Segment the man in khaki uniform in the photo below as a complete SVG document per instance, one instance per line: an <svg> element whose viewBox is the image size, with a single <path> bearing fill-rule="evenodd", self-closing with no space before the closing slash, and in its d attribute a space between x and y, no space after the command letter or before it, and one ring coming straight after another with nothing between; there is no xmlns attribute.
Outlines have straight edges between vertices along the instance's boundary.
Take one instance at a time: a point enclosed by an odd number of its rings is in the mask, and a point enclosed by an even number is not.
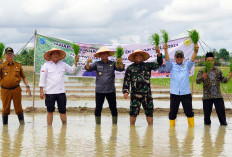
<svg viewBox="0 0 232 157"><path fill-rule="evenodd" d="M11 100L13 99L14 106L15 110L15 112L18 116L18 117L20 124L24 124L24 119L22 106L21 101L21 96L22 98L20 84L21 78L22 78L26 86L26 93L30 93L28 94L31 95L30 86L29 88L28 82L25 76L24 72L20 63L16 62L13 60L14 56L14 52L12 48L9 47L5 49L4 57L5 55L5 61L4 63L0 65L0 75L1 89L2 109L2 113L3 125L9 124L8 123L8 115L10 114L10 110Z"/></svg>

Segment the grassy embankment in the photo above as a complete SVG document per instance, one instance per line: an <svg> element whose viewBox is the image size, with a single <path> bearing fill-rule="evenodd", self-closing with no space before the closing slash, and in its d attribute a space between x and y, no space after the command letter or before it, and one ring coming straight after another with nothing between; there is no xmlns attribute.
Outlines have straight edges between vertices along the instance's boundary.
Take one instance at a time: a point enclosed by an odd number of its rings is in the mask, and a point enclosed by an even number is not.
<svg viewBox="0 0 232 157"><path fill-rule="evenodd" d="M196 84L196 80L198 72L201 68L202 68L204 67L200 67L196 66L195 68L194 75L194 79L193 86L194 92L201 92L203 89L202 84ZM170 79L168 78L158 78L156 79L152 79L151 82L158 85L166 87L169 87L170 85ZM224 92L228 93L232 93L232 78L231 81L225 84L221 84L221 89L224 94ZM224 76L228 77L227 76L229 71L229 67L219 67L222 71ZM190 87L192 84L192 77L190 77Z"/></svg>
<svg viewBox="0 0 232 157"><path fill-rule="evenodd" d="M170 85L170 79L168 78L157 78L155 79L151 79L151 82L154 84L165 87L169 87ZM204 67L197 67L199 66L195 67L194 78L194 85L193 83L194 92L201 92L202 90L202 84L196 84L196 80L197 74L199 70L200 69ZM29 82L33 82L33 74L34 68L31 66L24 66L23 68L27 77L29 81ZM222 85L221 88L222 92L231 93L232 93L232 78L231 81L226 84L220 84ZM229 67L219 67L222 71L225 77L226 76L227 76L229 71ZM38 84L39 80L39 75L36 75L36 81ZM192 85L192 77L190 77L190 85ZM85 80L85 78L81 78L84 80Z"/></svg>

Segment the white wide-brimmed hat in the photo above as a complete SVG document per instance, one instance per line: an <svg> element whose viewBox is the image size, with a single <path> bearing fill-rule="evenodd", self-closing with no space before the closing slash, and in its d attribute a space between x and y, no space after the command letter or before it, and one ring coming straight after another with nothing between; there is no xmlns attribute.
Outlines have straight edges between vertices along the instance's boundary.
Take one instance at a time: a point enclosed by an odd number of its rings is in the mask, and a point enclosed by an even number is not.
<svg viewBox="0 0 232 157"><path fill-rule="evenodd" d="M114 55L115 52L111 50L104 46L100 47L100 48L94 55L94 57L100 57L100 54L106 52L108 52L110 56Z"/></svg>
<svg viewBox="0 0 232 157"><path fill-rule="evenodd" d="M44 55L44 59L48 61L52 60L51 59L50 57L52 52L58 52L60 55L60 59L58 60L61 60L65 58L66 56L66 55L65 51L55 48L50 49L52 50L47 51Z"/></svg>
<svg viewBox="0 0 232 157"><path fill-rule="evenodd" d="M128 56L128 60L132 62L136 62L134 60L134 56L139 53L143 55L143 61L145 61L150 58L150 56L147 52L140 50L142 49L138 49L136 50Z"/></svg>

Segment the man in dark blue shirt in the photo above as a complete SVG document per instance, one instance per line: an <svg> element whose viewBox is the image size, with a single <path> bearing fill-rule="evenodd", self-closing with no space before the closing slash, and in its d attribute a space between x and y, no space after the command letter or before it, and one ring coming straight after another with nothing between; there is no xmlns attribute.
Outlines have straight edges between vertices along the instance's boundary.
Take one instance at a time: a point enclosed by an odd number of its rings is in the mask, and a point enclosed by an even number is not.
<svg viewBox="0 0 232 157"><path fill-rule="evenodd" d="M122 59L117 59L117 64L113 61L108 60L108 57L113 55L115 53L109 49L108 48L103 46L94 55L94 57L100 57L102 61L98 61L90 65L92 61L92 59L88 59L85 69L90 72L92 71L96 71L96 89L95 102L96 100L95 116L96 124L100 124L101 122L101 112L105 97L106 97L107 101L108 101L112 116L112 120L113 124L117 124L117 117L118 115L116 103L116 99L115 78L115 70L120 71L124 71L124 66L122 62Z"/></svg>

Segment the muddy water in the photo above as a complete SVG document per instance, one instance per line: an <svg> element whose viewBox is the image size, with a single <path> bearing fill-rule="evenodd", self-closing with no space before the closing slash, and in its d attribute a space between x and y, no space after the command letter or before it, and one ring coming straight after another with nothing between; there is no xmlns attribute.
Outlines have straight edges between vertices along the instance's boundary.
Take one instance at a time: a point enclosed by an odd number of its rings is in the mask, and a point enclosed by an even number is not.
<svg viewBox="0 0 232 157"><path fill-rule="evenodd" d="M124 114L120 115L119 117L117 126L112 126L111 121L111 116L107 114L102 115L102 126L96 126L94 120L94 116L87 114L72 114L68 113L68 126L62 126L57 113L54 116L53 126L47 128L46 121L46 114L25 114L25 118L26 124L23 126L19 126L16 115L12 114L9 118L9 126L0 126L0 155L3 156L73 156L94 156L98 157L105 156L141 156L145 157L156 156L207 156L211 157L216 156L231 156L232 134L232 117L228 118L229 125L225 127L220 126L217 117L212 117L212 126L203 126L203 117L199 116L195 117L195 127L190 129L187 125L186 117L182 116L178 117L175 128L169 128L169 122L167 116L154 116L154 127L149 127L147 126L144 115L141 114L137 119L136 126L132 127L129 126L128 115Z"/></svg>

